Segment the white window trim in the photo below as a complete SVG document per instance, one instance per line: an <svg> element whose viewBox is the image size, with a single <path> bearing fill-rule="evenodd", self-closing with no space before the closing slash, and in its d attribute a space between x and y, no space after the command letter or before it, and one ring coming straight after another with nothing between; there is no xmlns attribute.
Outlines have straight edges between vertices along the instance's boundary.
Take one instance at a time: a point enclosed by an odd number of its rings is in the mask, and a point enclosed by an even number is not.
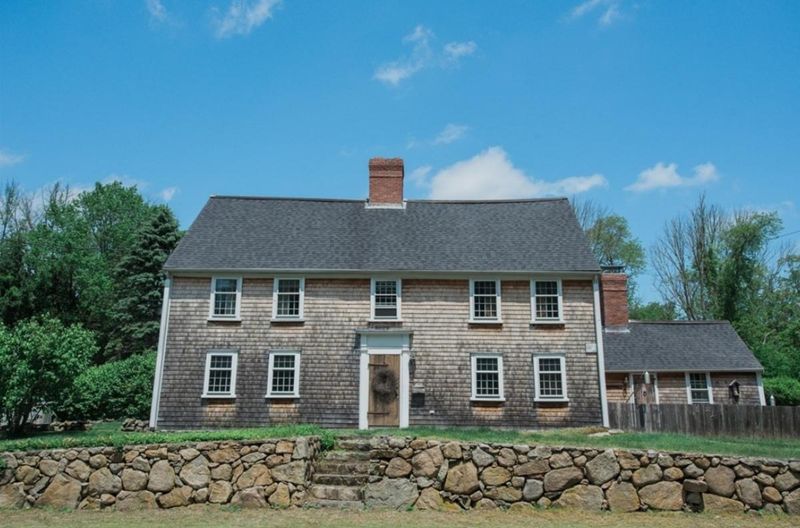
<svg viewBox="0 0 800 528"><path fill-rule="evenodd" d="M493 324L502 323L501 299L502 295L501 286L501 280L488 278L488 279L479 279L470 279L469 284L469 297L470 313L469 322L478 324L483 323ZM474 302L475 290L475 282L491 282L495 281L496 293L496 300L497 316L494 318L475 318L475 306Z"/></svg>
<svg viewBox="0 0 800 528"><path fill-rule="evenodd" d="M276 399L279 398L300 398L300 369L301 355L299 351L293 350L275 350L269 352L268 369L268 382L266 398ZM274 359L276 355L284 356L291 355L295 357L294 371L295 375L294 391L291 393L272 393L274 366Z"/></svg>
<svg viewBox="0 0 800 528"><path fill-rule="evenodd" d="M302 321L304 318L304 301L305 279L304 277L289 276L279 276L273 278L273 288L272 311L272 321ZM277 312L278 308L278 286L280 280L299 280L299 311L298 315L288 316L278 316Z"/></svg>
<svg viewBox="0 0 800 528"><path fill-rule="evenodd" d="M548 277L534 277L530 282L531 310L531 322L537 324L564 324L563 299L562 281L560 278ZM557 282L558 309L559 313L559 318L537 318L536 313L536 282Z"/></svg>
<svg viewBox="0 0 800 528"><path fill-rule="evenodd" d="M209 304L209 315L208 319L214 321L241 321L241 306L242 276L221 276L213 276L211 282ZM236 279L236 292L235 315L218 315L214 313L216 288L216 281L220 279Z"/></svg>
<svg viewBox="0 0 800 528"><path fill-rule="evenodd" d="M504 371L502 354L496 353L477 353L471 355L471 401L488 402L505 402L504 391L504 378L503 371ZM499 392L498 397L477 396L477 358L498 358L498 384Z"/></svg>
<svg viewBox="0 0 800 528"><path fill-rule="evenodd" d="M566 369L566 362L565 355L561 354L536 354L533 356L534 362L534 383L535 393L534 402L553 402L560 403L569 401L568 397L568 393ZM561 364L561 379L563 391L562 396L558 397L541 396L540 368L539 359L558 359Z"/></svg>
<svg viewBox="0 0 800 528"><path fill-rule="evenodd" d="M370 283L370 321L374 322L389 321L402 321L402 315L401 311L402 301L402 280L398 278L394 278L372 277ZM393 281L396 283L397 299L397 313L395 317L377 317L375 314L375 296L376 282L378 281Z"/></svg>
<svg viewBox="0 0 800 528"><path fill-rule="evenodd" d="M204 384L202 398L213 399L231 399L236 398L236 384L238 365L238 351L213 350L206 353L206 359L204 375ZM231 393L208 393L211 361L211 356L228 356L232 357L231 368Z"/></svg>
<svg viewBox="0 0 800 528"><path fill-rule="evenodd" d="M685 382L687 394L687 400L690 405L694 404L692 396L691 378L690 374L702 374L703 372L685 372ZM711 381L711 377L710 372L704 372L706 378L707 389L708 395L708 402L697 402L703 404L714 404L713 393L713 389Z"/></svg>

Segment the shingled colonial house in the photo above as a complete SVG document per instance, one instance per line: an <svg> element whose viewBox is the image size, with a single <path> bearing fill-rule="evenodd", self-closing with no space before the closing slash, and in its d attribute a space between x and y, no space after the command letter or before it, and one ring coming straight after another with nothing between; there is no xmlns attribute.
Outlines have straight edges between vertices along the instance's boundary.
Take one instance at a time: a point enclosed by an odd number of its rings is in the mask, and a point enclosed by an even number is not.
<svg viewBox="0 0 800 528"><path fill-rule="evenodd" d="M615 384L614 397L628 398L615 387L647 371L657 374L662 400L677 371L634 362L629 350L645 355L665 350L641 348L650 325L627 322L627 307L624 328L603 328L601 303L619 307L619 276L601 273L567 200L439 201L403 200L403 160L375 158L369 161L369 200L340 200L212 196L164 267L167 273L150 422L152 427L175 429L246 426L303 421L331 427L360 427L426 425L492 425L514 427L577 426L607 424L606 381ZM742 384L742 400L749 398L751 381L743 372L735 379ZM614 359L604 359L604 342L613 343ZM760 368L750 353L752 374ZM695 383L694 368L686 379Z"/></svg>

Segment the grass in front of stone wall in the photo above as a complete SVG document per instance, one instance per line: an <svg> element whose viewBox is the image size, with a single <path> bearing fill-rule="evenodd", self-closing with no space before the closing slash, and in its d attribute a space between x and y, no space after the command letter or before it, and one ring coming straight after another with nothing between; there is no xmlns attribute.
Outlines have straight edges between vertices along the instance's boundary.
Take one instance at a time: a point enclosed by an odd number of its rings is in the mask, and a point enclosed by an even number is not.
<svg viewBox="0 0 800 528"><path fill-rule="evenodd" d="M800 438L786 439L772 439L721 437L710 437L665 433L623 433L606 436L594 437L589 435L603 430L596 428L582 428L539 430L531 431L489 428L462 428L412 427L404 430L392 429L384 429L365 431L348 431L353 435L374 435L383 434L399 436L411 436L468 442L525 444L541 444L574 447L645 449L681 452L711 454L767 457L785 459L800 459Z"/></svg>
<svg viewBox="0 0 800 528"><path fill-rule="evenodd" d="M310 510L236 510L229 507L191 507L168 510L136 512L87 511L61 512L43 510L9 511L0 512L0 525L18 528L60 527L103 528L154 528L162 526L180 526L184 528L265 528L290 526L294 528L391 528L408 526L418 528L527 528L540 525L552 528L640 528L644 526L656 528L716 528L722 526L729 528L787 528L796 526L796 519L783 515L719 515L675 513L591 513L574 510L530 510L525 512L507 511L472 511L460 513L425 512Z"/></svg>
<svg viewBox="0 0 800 528"><path fill-rule="evenodd" d="M276 438L287 438L301 436L321 436L323 448L333 447L333 432L314 425L286 425L258 428L222 429L206 431L166 432L121 432L121 422L102 422L96 424L88 431L74 431L59 433L41 433L22 438L0 439L0 452L99 446L120 447L125 445L188 442L197 441L252 440Z"/></svg>

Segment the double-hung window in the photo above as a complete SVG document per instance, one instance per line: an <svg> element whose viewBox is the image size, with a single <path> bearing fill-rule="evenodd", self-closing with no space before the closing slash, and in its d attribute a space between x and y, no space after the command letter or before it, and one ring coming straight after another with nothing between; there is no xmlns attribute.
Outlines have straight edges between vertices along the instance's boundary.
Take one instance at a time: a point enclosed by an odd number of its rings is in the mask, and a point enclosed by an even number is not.
<svg viewBox="0 0 800 528"><path fill-rule="evenodd" d="M267 397L274 398L295 398L299 396L300 353L295 351L276 351L269 354L269 363L268 386Z"/></svg>
<svg viewBox="0 0 800 528"><path fill-rule="evenodd" d="M470 280L470 320L473 322L500 322L501 318L501 282L498 280Z"/></svg>
<svg viewBox="0 0 800 528"><path fill-rule="evenodd" d="M371 286L372 319L379 320L400 320L401 287L401 281L398 279L372 279Z"/></svg>
<svg viewBox="0 0 800 528"><path fill-rule="evenodd" d="M301 320L303 317L304 299L304 278L275 278L273 289L273 320Z"/></svg>
<svg viewBox="0 0 800 528"><path fill-rule="evenodd" d="M213 277L211 285L210 310L209 316L211 319L226 320L238 320L240 316L241 293L242 281L242 277Z"/></svg>
<svg viewBox="0 0 800 528"><path fill-rule="evenodd" d="M567 401L567 392L565 358L560 355L536 355L534 358L534 369L535 401Z"/></svg>
<svg viewBox="0 0 800 528"><path fill-rule="evenodd" d="M213 351L206 354L206 359L203 398L235 398L235 392L238 355L236 351Z"/></svg>
<svg viewBox="0 0 800 528"><path fill-rule="evenodd" d="M701 372L699 373L686 373L686 379L687 395L689 404L700 403L708 403L713 404L713 396L710 375L708 372Z"/></svg>
<svg viewBox="0 0 800 528"><path fill-rule="evenodd" d="M561 281L557 279L550 279L546 280L532 280L531 283L532 308L533 322L538 323L558 323L563 322L562 293L562 288Z"/></svg>
<svg viewBox="0 0 800 528"><path fill-rule="evenodd" d="M503 384L503 367L502 356L498 354L475 354L471 356L472 366L472 400L501 401L504 399Z"/></svg>

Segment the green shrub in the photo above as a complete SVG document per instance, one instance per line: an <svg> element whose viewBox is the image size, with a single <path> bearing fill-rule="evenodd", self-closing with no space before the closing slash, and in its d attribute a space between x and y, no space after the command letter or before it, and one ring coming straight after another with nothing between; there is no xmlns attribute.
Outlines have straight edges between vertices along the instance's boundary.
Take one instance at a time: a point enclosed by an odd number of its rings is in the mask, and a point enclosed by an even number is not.
<svg viewBox="0 0 800 528"><path fill-rule="evenodd" d="M800 405L800 380L788 377L782 376L781 377L767 378L764 379L764 389L768 400L770 395L774 395L777 405Z"/></svg>
<svg viewBox="0 0 800 528"><path fill-rule="evenodd" d="M132 356L126 359L107 363L89 368L76 378L69 396L58 410L59 417L71 419L109 419L132 418L144 419L149 416L156 357L155 351Z"/></svg>

